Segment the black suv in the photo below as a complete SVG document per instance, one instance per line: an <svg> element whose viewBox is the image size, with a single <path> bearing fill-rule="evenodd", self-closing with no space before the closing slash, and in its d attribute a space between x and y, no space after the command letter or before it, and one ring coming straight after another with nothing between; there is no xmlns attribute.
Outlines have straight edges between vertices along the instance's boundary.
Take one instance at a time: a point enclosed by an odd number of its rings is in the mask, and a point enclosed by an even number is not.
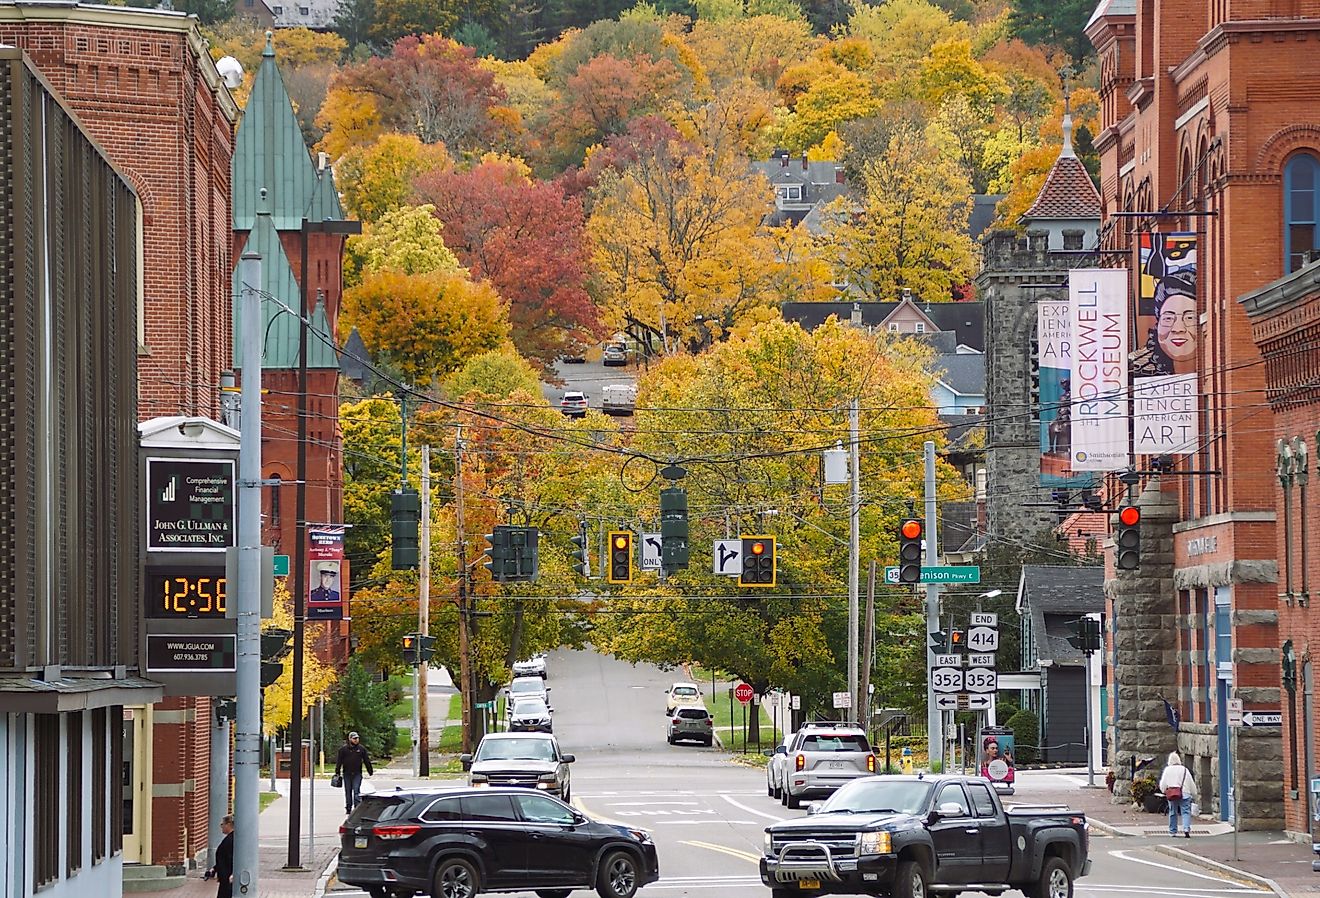
<svg viewBox="0 0 1320 898"><path fill-rule="evenodd" d="M540 898L566 898L573 889L596 889L602 898L631 898L638 888L659 879L656 849L647 832L593 821L562 801L538 792L509 788L395 790L366 796L340 828L339 881L366 889L373 898L411 898L416 892L441 898L471 898L479 893L534 890Z"/></svg>

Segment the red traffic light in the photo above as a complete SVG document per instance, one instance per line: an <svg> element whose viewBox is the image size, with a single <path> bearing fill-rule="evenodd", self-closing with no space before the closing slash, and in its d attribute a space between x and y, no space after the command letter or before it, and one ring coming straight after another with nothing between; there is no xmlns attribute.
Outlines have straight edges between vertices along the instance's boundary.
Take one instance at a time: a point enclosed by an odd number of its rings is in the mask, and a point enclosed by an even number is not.
<svg viewBox="0 0 1320 898"><path fill-rule="evenodd" d="M1134 506L1126 506L1119 510L1119 520L1121 524L1129 527L1139 525L1141 516L1140 509Z"/></svg>
<svg viewBox="0 0 1320 898"><path fill-rule="evenodd" d="M751 548L752 554L758 556L764 554L765 548L764 543L759 541L752 543Z"/></svg>
<svg viewBox="0 0 1320 898"><path fill-rule="evenodd" d="M913 519L908 519L901 524L900 531L901 536L906 539L917 539L921 537L922 533L922 525L920 521Z"/></svg>

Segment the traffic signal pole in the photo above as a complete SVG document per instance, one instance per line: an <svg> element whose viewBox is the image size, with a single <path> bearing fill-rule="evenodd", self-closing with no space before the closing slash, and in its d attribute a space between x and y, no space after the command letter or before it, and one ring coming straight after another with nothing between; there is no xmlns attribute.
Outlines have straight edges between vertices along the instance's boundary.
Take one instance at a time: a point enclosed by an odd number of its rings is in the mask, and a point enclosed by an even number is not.
<svg viewBox="0 0 1320 898"><path fill-rule="evenodd" d="M463 753L474 751L472 722L473 702L472 688L473 684L470 654L469 621L467 606L468 571L464 535L462 456L463 449L462 430L460 425L456 431L455 448L455 512L457 559L457 599L459 623L458 632L458 645L460 660L460 684L462 735L461 745Z"/></svg>
<svg viewBox="0 0 1320 898"><path fill-rule="evenodd" d="M429 619L431 548L431 448L424 445L422 452L420 541L419 568L419 650L418 680L415 698L418 708L418 735L417 740L418 776L429 777L429 762L428 663L426 655L426 637L429 633Z"/></svg>
<svg viewBox="0 0 1320 898"><path fill-rule="evenodd" d="M856 715L862 703L859 694L859 574L860 538L859 400L854 397L849 409L850 453L850 540L848 594L848 676L847 683L852 706L852 713ZM865 728L868 722L862 718L859 723Z"/></svg>
<svg viewBox="0 0 1320 898"><path fill-rule="evenodd" d="M925 441L924 449L925 482L924 486L925 508L925 536L926 542L925 565L934 567L939 563L936 496L935 491L935 446L933 441ZM934 669L935 653L927 640L928 757L931 764L943 761L942 713L937 709L929 672ZM926 583L926 615L927 633L939 631L939 585L932 583Z"/></svg>

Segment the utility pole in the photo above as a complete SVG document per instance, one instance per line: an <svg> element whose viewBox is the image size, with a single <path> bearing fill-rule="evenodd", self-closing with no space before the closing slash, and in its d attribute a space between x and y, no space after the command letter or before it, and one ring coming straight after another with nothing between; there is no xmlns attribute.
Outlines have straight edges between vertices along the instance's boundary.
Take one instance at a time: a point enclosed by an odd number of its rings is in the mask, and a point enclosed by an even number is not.
<svg viewBox="0 0 1320 898"><path fill-rule="evenodd" d="M937 565L939 559L935 483L935 446L933 441L925 441L924 446L925 548L924 565L933 567ZM931 764L944 761L942 724L943 716L936 706L935 698L930 681L930 672L934 666L934 652L927 638L928 757ZM931 583L926 583L926 633L939 632L939 585Z"/></svg>
<svg viewBox="0 0 1320 898"><path fill-rule="evenodd" d="M459 619L458 637L460 661L460 686L462 729L462 752L473 752L473 714L472 675L470 654L469 617L467 605L467 593L468 573L464 534L464 513L462 456L463 448L461 424L457 430L455 442L455 517L456 525L458 613Z"/></svg>
<svg viewBox="0 0 1320 898"><path fill-rule="evenodd" d="M858 685L859 585L860 527L860 487L859 400L854 398L850 404L849 415L851 490L850 495L850 540L848 594L848 688L851 698L853 714L857 714L860 703Z"/></svg>
<svg viewBox="0 0 1320 898"><path fill-rule="evenodd" d="M860 722L865 732L870 733L872 717L871 713L870 692L871 670L874 658L875 598L876 561L872 559L869 564L868 575L868 587L863 631L864 635L863 646L863 661L861 666L859 692L861 700L862 715Z"/></svg>
<svg viewBox="0 0 1320 898"><path fill-rule="evenodd" d="M242 254L240 265L242 340L241 430L239 483L237 624L236 647L237 712L235 726L235 842L233 883L239 894L258 895L258 802L261 737L260 717L261 489L261 403L262 319L258 289L261 282L262 257L252 249Z"/></svg>
<svg viewBox="0 0 1320 898"><path fill-rule="evenodd" d="M431 529L431 473L430 466L431 450L429 445L422 448L422 466L420 508L421 512L419 569L420 581L419 612L419 653L424 653L425 639L429 632ZM419 683L417 700L419 711L418 751L419 755L419 777L429 777L429 764L428 663L423 654L419 659Z"/></svg>

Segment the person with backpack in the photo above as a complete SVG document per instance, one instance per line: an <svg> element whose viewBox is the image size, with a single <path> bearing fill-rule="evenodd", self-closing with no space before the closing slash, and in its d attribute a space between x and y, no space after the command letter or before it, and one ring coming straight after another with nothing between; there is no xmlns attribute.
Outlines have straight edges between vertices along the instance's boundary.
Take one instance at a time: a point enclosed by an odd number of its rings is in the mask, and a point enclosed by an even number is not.
<svg viewBox="0 0 1320 898"><path fill-rule="evenodd" d="M1168 755L1167 762L1157 786L1168 802L1169 825L1170 834L1176 837L1178 833L1177 824L1180 815L1184 838L1190 838L1191 818L1191 805L1198 793L1196 783L1188 768L1183 765L1179 754L1175 751Z"/></svg>

